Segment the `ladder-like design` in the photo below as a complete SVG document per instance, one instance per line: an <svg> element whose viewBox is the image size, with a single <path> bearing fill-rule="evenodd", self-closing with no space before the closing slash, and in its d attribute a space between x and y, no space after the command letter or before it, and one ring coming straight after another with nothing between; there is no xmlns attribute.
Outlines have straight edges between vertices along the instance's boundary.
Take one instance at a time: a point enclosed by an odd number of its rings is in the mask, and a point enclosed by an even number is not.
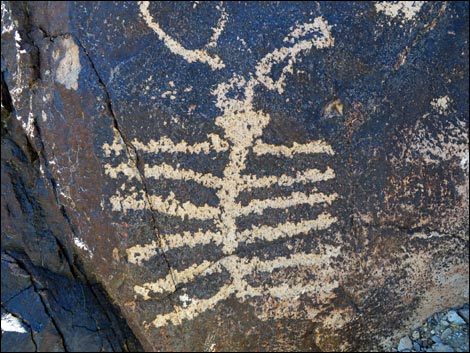
<svg viewBox="0 0 470 353"><path fill-rule="evenodd" d="M188 144L183 140L176 143L167 137L145 144L137 140L131 141L136 150L150 154L167 153L203 154L229 152L229 158L222 177L181 168L165 163L144 166L144 178L191 181L214 190L220 202L217 207L178 201L172 192L167 198L157 195L144 196L144 191L128 190L122 196L120 190L110 199L114 211L123 211L150 208L164 214L181 218L183 222L187 219L210 221L214 223L216 231L185 232L163 235L162 245L155 240L148 244L135 246L127 250L129 262L139 265L156 255L158 245L165 251L205 244L222 245L225 256L217 262L204 260L181 271L172 270L169 276L134 287L136 294L144 299L150 299L152 293L173 293L176 288L201 276L206 276L223 271L230 272L232 282L221 287L217 293L208 299L191 298L182 295L181 304L174 312L157 316L151 324L158 328L171 323L176 325L214 307L217 303L233 294L241 300L247 297L267 295L288 301L306 291L304 285L290 286L283 284L265 289L252 286L245 279L255 271L272 271L276 269L299 266L321 269L330 258L339 254L337 248L327 247L318 254L298 252L289 257L280 257L270 260L240 258L234 253L238 245L261 241L270 241L329 228L337 220L326 210L314 219L305 219L298 222L286 222L273 226L255 226L242 231L237 229L237 219L252 214L262 214L267 209L285 209L298 205L320 205L325 208L338 198L337 193L325 194L312 187L306 192L292 192L289 196L266 199L253 199L245 206L236 200L239 195L252 189L301 184L310 185L335 178L335 171L329 165L323 172L315 168L298 171L295 176L258 176L244 173L247 158L251 153L256 156L273 155L289 158L297 154L321 154L334 155L334 151L326 141L320 140L290 146L265 144L262 139L263 131L270 121L270 117L262 111L255 111L252 104L255 89L259 84L282 95L287 74L291 73L298 56L314 48L321 49L333 46L334 42L327 21L319 16L311 22L297 25L284 40L286 46L279 48L268 54L257 63L254 73L247 78L235 75L227 82L219 84L212 92L216 99L215 104L223 113L215 119L215 124L224 130L224 136L209 134L206 141L195 144ZM228 15L222 5L218 6L221 15L210 44L199 50L188 50L161 29L150 14L148 2L139 2L141 15L143 19L170 51L189 62L199 61L207 64L214 70L224 69L225 65L217 55L210 53L227 22ZM127 163L112 167L109 163L105 166L107 175L114 179L123 174L129 179L140 177ZM123 143L117 134L112 145L106 144L102 147L107 155L121 153ZM270 76L273 65L286 63L278 80L274 81ZM243 92L243 97L229 98L228 92ZM335 281L317 291L326 292L331 291Z"/></svg>

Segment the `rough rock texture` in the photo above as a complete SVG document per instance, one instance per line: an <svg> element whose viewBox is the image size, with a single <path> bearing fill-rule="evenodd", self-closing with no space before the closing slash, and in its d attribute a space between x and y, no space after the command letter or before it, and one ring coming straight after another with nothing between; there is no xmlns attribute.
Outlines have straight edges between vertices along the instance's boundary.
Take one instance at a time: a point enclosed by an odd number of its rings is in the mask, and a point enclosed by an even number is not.
<svg viewBox="0 0 470 353"><path fill-rule="evenodd" d="M409 332L409 334L401 339L398 347L390 348L390 352L403 351L421 352L469 352L469 330L468 319L469 307L467 303L464 307L453 310L437 313L432 316ZM405 348L403 342L410 342Z"/></svg>
<svg viewBox="0 0 470 353"><path fill-rule="evenodd" d="M6 138L2 140L2 180L2 245L7 266L25 281L18 283L43 297L41 288L49 288L48 273L41 270L45 260L55 276L71 277L70 265L102 284L146 350L358 350L387 349L413 325L438 310L468 303L469 152L468 147L468 2L272 2L188 3L106 2L2 2L2 99L14 118L5 119ZM58 323L47 332L55 340ZM18 165L32 168L25 177ZM72 288L88 288L69 279ZM32 286L23 273L33 274Z"/></svg>

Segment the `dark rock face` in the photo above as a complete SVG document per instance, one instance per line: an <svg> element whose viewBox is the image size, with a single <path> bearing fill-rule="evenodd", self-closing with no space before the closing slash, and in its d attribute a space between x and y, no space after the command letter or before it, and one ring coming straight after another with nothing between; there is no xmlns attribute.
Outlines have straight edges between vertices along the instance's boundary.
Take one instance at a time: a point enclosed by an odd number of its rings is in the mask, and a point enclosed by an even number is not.
<svg viewBox="0 0 470 353"><path fill-rule="evenodd" d="M121 324L102 316L90 278L96 279L119 308L146 350L368 350L387 347L409 329L408 325L444 307L453 307L468 301L468 204L469 198L468 125L468 4L454 2L282 3L205 3L89 2L65 3L7 2L2 6L2 129L2 254L2 272L9 276L2 291L2 318L16 317L27 333L9 332L1 341L16 342L16 335L32 333L25 350L47 341L51 349L69 349L85 343L69 341L63 332L76 330L78 339L109 351L126 346ZM42 327L41 343L35 337L31 315ZM39 304L19 313L23 299ZM88 314L81 315L80 303L86 303Z"/></svg>
<svg viewBox="0 0 470 353"><path fill-rule="evenodd" d="M7 251L7 253L2 253L2 350L7 351L116 351L140 349L132 339L132 333L120 330L124 325L113 314L112 310L103 306L105 297L99 288L57 274L41 267L35 267L24 254ZM5 326L5 321L10 324Z"/></svg>
<svg viewBox="0 0 470 353"><path fill-rule="evenodd" d="M1 351L140 351L141 347L128 327L125 321L111 304L105 292L92 276L86 277L80 271L80 260L76 258L67 242L71 229L66 217L57 203L50 183L52 179L48 179L41 175L40 158L17 121L8 110L12 107L6 94L2 102L2 134L2 157L1 162L2 196L1 308L2 328Z"/></svg>

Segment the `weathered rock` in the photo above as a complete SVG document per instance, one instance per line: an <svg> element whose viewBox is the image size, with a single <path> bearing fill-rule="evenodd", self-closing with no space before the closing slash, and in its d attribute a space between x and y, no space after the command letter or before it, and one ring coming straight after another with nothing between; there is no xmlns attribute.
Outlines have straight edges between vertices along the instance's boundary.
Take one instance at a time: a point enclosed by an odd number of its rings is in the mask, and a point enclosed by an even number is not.
<svg viewBox="0 0 470 353"><path fill-rule="evenodd" d="M464 323L459 325L455 323L449 324L445 318L453 316L453 313L463 311L469 308L467 303L462 307L435 313L425 321L422 325L418 327L408 336L402 338L406 340L410 337L412 338L413 348L416 352L423 348L432 350L437 349L445 350L448 347L458 352L465 352L469 351L469 347L468 324ZM429 337L431 333L433 336Z"/></svg>
<svg viewBox="0 0 470 353"><path fill-rule="evenodd" d="M446 340L452 333L452 329L450 328L446 328L442 333L441 335L442 339Z"/></svg>
<svg viewBox="0 0 470 353"><path fill-rule="evenodd" d="M80 269L80 260L72 251L72 229L65 211L56 198L54 180L44 169L44 161L40 145L34 145L34 141L28 137L13 107L10 93L5 81L3 49L8 47L8 38L12 34L2 16L2 76L1 141L1 323L2 334L1 343L2 351L121 351L126 350L138 351L143 350L124 320L110 302L105 292L92 276L84 276ZM17 68L20 75L30 75L31 65ZM8 4L2 3L2 15L8 25ZM37 129L33 123L30 128ZM19 3L12 6L24 6ZM25 90L31 89L26 85Z"/></svg>
<svg viewBox="0 0 470 353"><path fill-rule="evenodd" d="M417 342L413 342L413 347L414 351L419 352L421 352L421 347Z"/></svg>
<svg viewBox="0 0 470 353"><path fill-rule="evenodd" d="M56 252L63 253L51 263L53 273L70 276L68 266L81 264L83 272L100 282L147 350L371 350L388 347L418 322L441 308L457 306L468 300L468 4L463 2L367 3L310 2L214 3L10 2L3 7L2 72L11 100L10 109L21 126L8 132L22 139L28 154L11 156L34 168L34 179L25 181L21 171L6 172L5 185L17 191L28 187L30 198L18 199L12 191L2 201L2 246L23 250L36 268Z"/></svg>
<svg viewBox="0 0 470 353"><path fill-rule="evenodd" d="M458 311L459 315L464 319L466 323L469 323L469 309L467 308L463 308Z"/></svg>
<svg viewBox="0 0 470 353"><path fill-rule="evenodd" d="M412 349L413 347L413 346L412 342L408 336L404 336L400 341L398 347L398 351L400 352L408 350L408 351Z"/></svg>
<svg viewBox="0 0 470 353"><path fill-rule="evenodd" d="M439 343L438 343L434 345L433 346L432 348L434 352L455 352L455 350L450 346L445 344Z"/></svg>
<svg viewBox="0 0 470 353"><path fill-rule="evenodd" d="M456 311L452 310L448 312L447 316L447 320L451 323L458 324L456 325L461 325L465 324L465 320L460 316L459 315Z"/></svg>
<svg viewBox="0 0 470 353"><path fill-rule="evenodd" d="M16 119L11 119L7 110L2 107L2 252L1 259L2 351L106 351L141 350L140 346L122 318L119 317L99 285L91 282L79 272L79 268L68 259L69 254L62 243L64 239L62 235L53 232L67 232L68 226L57 205L54 205L44 186L44 180L38 176L39 166L36 155L21 130Z"/></svg>

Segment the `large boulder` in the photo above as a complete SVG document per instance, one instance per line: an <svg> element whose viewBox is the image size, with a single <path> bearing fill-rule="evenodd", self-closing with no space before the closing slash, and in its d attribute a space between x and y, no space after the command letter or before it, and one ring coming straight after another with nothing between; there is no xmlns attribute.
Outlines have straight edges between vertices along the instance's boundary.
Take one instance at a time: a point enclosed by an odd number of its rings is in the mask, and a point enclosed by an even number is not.
<svg viewBox="0 0 470 353"><path fill-rule="evenodd" d="M26 199L16 196L26 186L17 169L6 170L2 185L14 191L2 194L2 249L12 249L5 261L20 261L22 269L39 268L50 253L64 253L49 265L58 276L70 276L70 265L102 285L146 350L367 350L388 348L415 323L438 310L468 302L469 227L468 70L468 2L446 2L151 2L2 2L2 101L15 122L5 119L6 133L20 136L28 155L10 155L34 166L36 178ZM34 214L36 227L22 221ZM41 198L41 212L35 212L36 198ZM14 257L19 248L29 258Z"/></svg>

